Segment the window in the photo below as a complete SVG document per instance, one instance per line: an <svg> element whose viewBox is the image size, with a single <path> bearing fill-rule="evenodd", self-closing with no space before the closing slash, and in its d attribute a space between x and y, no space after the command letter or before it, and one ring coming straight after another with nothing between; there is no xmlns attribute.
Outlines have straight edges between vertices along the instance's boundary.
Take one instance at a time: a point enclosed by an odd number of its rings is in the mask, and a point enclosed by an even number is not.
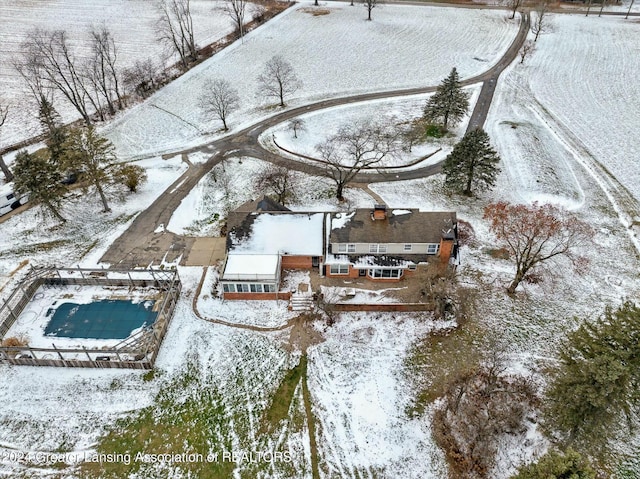
<svg viewBox="0 0 640 479"><path fill-rule="evenodd" d="M264 292L275 292L275 285L273 284L263 284L262 287L263 285Z"/></svg>
<svg viewBox="0 0 640 479"><path fill-rule="evenodd" d="M15 198L15 195L12 193L11 193L6 196L7 200L10 200Z"/></svg>
<svg viewBox="0 0 640 479"><path fill-rule="evenodd" d="M247 284L241 283L237 283L236 285L235 283L236 289L236 290L238 293L245 292L249 292L249 285Z"/></svg>
<svg viewBox="0 0 640 479"><path fill-rule="evenodd" d="M349 265L345 264L332 264L330 267L330 274L348 274L349 272Z"/></svg>
<svg viewBox="0 0 640 479"><path fill-rule="evenodd" d="M338 252L340 253L344 253L346 252L351 253L355 253L356 249L354 244L338 244Z"/></svg>
<svg viewBox="0 0 640 479"><path fill-rule="evenodd" d="M223 283L223 291L226 293L231 293L236 292L234 284Z"/></svg>
<svg viewBox="0 0 640 479"><path fill-rule="evenodd" d="M408 266L408 270L415 271L417 267L417 265L415 264L411 264L409 265Z"/></svg>
<svg viewBox="0 0 640 479"><path fill-rule="evenodd" d="M402 269L369 269L369 276L373 278L400 278L402 275Z"/></svg>
<svg viewBox="0 0 640 479"><path fill-rule="evenodd" d="M404 251L412 251L412 244L405 244L404 247Z"/></svg>
<svg viewBox="0 0 640 479"><path fill-rule="evenodd" d="M437 254L439 250L439 244L428 244L427 247L427 254Z"/></svg>
<svg viewBox="0 0 640 479"><path fill-rule="evenodd" d="M263 291L263 289L262 284L250 284L250 288L251 292L256 293L262 293Z"/></svg>
<svg viewBox="0 0 640 479"><path fill-rule="evenodd" d="M369 252L372 253L386 253L387 251L387 245L385 244L370 244L369 248Z"/></svg>

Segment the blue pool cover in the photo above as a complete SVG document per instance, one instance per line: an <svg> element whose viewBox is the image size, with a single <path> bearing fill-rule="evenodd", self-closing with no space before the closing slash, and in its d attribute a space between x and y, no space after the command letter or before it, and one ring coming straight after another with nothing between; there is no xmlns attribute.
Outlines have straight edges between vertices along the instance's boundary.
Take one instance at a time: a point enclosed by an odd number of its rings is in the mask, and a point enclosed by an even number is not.
<svg viewBox="0 0 640 479"><path fill-rule="evenodd" d="M152 310L155 301L145 301L135 304L130 301L120 300L103 300L87 304L65 303L58 306L45 329L45 335L70 338L115 339L124 339L130 336L132 331L143 326L150 325L155 321L157 313Z"/></svg>

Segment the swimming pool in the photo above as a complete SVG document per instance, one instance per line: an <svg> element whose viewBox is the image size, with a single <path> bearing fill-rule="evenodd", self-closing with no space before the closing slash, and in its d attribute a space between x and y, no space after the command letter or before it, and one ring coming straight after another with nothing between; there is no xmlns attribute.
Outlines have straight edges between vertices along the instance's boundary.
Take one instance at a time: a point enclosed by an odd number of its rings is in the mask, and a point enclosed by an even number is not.
<svg viewBox="0 0 640 479"><path fill-rule="evenodd" d="M53 314L45 329L45 335L58 337L96 339L124 339L130 336L135 329L155 323L157 313L154 308L155 301L145 301L137 303L124 300L102 300L86 304L67 302L49 310L46 315Z"/></svg>

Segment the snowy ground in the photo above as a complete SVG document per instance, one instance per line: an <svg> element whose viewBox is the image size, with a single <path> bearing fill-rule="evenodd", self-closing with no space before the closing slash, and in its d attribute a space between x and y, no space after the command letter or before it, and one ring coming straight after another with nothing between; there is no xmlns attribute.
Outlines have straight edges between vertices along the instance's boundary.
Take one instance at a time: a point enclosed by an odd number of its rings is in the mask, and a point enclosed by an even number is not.
<svg viewBox="0 0 640 479"><path fill-rule="evenodd" d="M77 58L84 59L90 55L89 38L91 28L106 25L112 32L118 51L118 63L121 69L132 66L136 61L150 59L161 66L177 61L156 39L156 25L158 14L153 2L142 0L56 0L44 2L32 0L3 0L0 18L0 84L2 88L2 97L10 101L12 107L0 139L0 148L25 139L28 134L38 134L37 115L31 110L22 108L23 99L31 100L26 93L21 78L12 66L12 60L20 55L20 45L33 28L67 30L69 41ZM198 45L203 46L213 42L232 31L231 19L221 8L222 3L214 0L191 0L191 10L194 21L194 35ZM59 112L66 121L77 118L77 113L61 99L56 104Z"/></svg>
<svg viewBox="0 0 640 479"><path fill-rule="evenodd" d="M240 111L230 114L229 126L234 129L249 125L273 112L272 102L256 97L257 77L262 72L265 61L276 52L284 52L304 85L286 102L291 106L335 96L387 89L437 85L455 65L463 78L483 72L497 61L510 44L516 32L517 24L506 19L503 12L476 10L388 5L375 11L373 22L366 22L361 8L353 8L346 4L332 2L324 7L330 14L314 16L306 4L288 10L264 26L247 34L243 43L237 42L189 72L142 104L123 115L104 131L117 146L119 155L125 159L184 147L189 144L199 144L217 137L220 126L216 119L205 117L197 105L203 83L212 78L224 78L232 81L239 92L241 101Z"/></svg>
<svg viewBox="0 0 640 479"><path fill-rule="evenodd" d="M417 95L398 99L369 101L326 109L297 117L303 121L304 127L295 136L288 122L279 125L264 132L260 139L263 144L283 156L317 165L318 163L289 153L284 150L318 159L321 157L316 147L336 133L340 127L353 124L365 124L371 122L379 122L391 125L399 130L422 116L424 107L430 95ZM466 115L456 127L451 129L450 134L440 139L433 138L426 142L414 145L409 152L405 147L396 155L384 159L375 166L384 167L403 167L404 170L422 167L439 162L452 150L454 144L464 133L470 115ZM470 111L472 111L480 91L480 84L465 89L469 94ZM415 161L429 155L424 161Z"/></svg>
<svg viewBox="0 0 640 479"><path fill-rule="evenodd" d="M638 112L638 97L635 84L624 79L638 77L638 63L629 52L638 48L638 23L616 18L553 17L555 32L540 36L538 50L522 65L515 65L501 78L486 127L503 160L497 189L476 199L446 196L441 189L442 177L370 186L392 208L456 210L460 219L470 222L476 233L475 243L462 247L459 280L480 293L478 315L489 336L508 350L510 372L527 373L552 356L559 339L582 319L597 317L604 307L640 295L638 253L607 194L584 166L573 146L577 137L594 160L604 163L636 195L638 177L633 161L638 147L632 128ZM189 360L197 363L207 389L219 391L225 408L221 418L235 447L251 450L260 440L259 419L279 381L300 357L283 349L288 332L260 333L202 321L191 310L202 268L179 268L184 291L157 361L161 374L147 382L139 372L0 367L3 387L0 391L0 451L91 451L99 435L119 417L157 403L156 393L178 378ZM322 329L323 342L309 349L309 387L316 424L322 477L413 477L443 479L447 474L442 455L431 439L428 416L411 418L406 413L414 389L400 372L411 345L439 326L418 315L344 314L332 328ZM593 241L580 252L590 260L586 273L577 274L563 261L538 284L525 284L513 299L503 292L514 271L511 263L488 254L494 243L482 218L482 208L494 199L514 202L549 201L569 208L594 229ZM116 206L106 223L96 202L79 199L66 208L80 213L70 226L51 229L51 223L42 224L31 210L0 225L0 285L15 285L7 276L25 256L39 264L58 261L95 263L111 240L184 169L178 159L166 161L149 159L150 182L141 193ZM438 35L433 26L457 25L451 9L424 8L424 18L415 7L388 6L374 10L374 23L359 22L363 9L331 4L331 14L314 18L298 8L223 54L219 66L214 60L198 69L224 68L240 57L236 50L279 45L300 62L304 46L313 42L299 40L303 27L310 31L319 23L328 43L336 34L340 45L369 25L397 39L399 20L391 23L392 12L406 12L406 35ZM178 216L203 220L256 196L249 187L261 164L256 159L227 162L228 181L206 177L183 203L169 227L179 231L207 231L204 225L177 221ZM201 315L247 326L279 327L292 317L281 304L223 302L214 297L215 271L210 269L196 304ZM159 150L179 142L180 127L151 114L149 105L142 105L119 127L141 141L142 150L150 147L155 134ZM328 72L336 80L319 86L313 79L295 101L334 92L342 94L356 88L393 88L414 82L409 71L400 85L392 79L398 68L391 62L379 71L380 84L353 82L363 71L337 79L343 71ZM285 427L279 442L296 453L295 473L272 471L251 477L310 477L308 430ZM503 13L460 11L460 22L480 14L487 35L505 47L516 26L507 26ZM315 193L330 190L330 184L309 178L294 209L320 210L338 206L329 196ZM492 477L504 479L534 450L513 443L499 454L500 468ZM429 62L442 62L441 68L422 68L420 82L436 83L450 70L444 47ZM189 82L184 80L153 98L166 100ZM236 120L251 122L262 112L248 108ZM354 49L332 49L332 55L350 55L361 47L353 43ZM488 47L478 38L468 46L474 53ZM301 415L299 388L290 415ZM354 196L351 205L370 205L371 198ZM19 469L5 460L0 467L10 475ZM252 81L262 62L254 58L255 74L241 76ZM141 477L161 477L162 472L145 471ZM183 401L193 392L185 389L177 397ZM462 74L472 74L470 60ZM191 142L193 134L185 133L181 138ZM279 34L289 24L292 33ZM188 111L191 99L186 99L183 111ZM581 55L588 44L590 55ZM559 121L567 130L557 131ZM136 134L148 127L148 135Z"/></svg>
<svg viewBox="0 0 640 479"><path fill-rule="evenodd" d="M64 225L59 225L52 219L43 217L42 207L35 207L12 217L0 224L0 287L5 286L11 273L26 259L34 266L56 265L61 266L74 266L80 263L91 266L95 265L111 242L129 226L135 215L150 205L158 196L163 191L183 173L187 166L178 158L167 160L157 158L136 162L147 171L149 179L137 193L124 195L120 200L116 193L110 203L112 213L101 213L101 205L97 195L84 195L77 191L71 194L60 213L69 219Z"/></svg>
<svg viewBox="0 0 640 479"><path fill-rule="evenodd" d="M255 188L254 184L261 171L268 166L267 162L251 158L233 158L217 166L196 185L175 211L167 227L171 232L196 236L219 235L220 227L224 222L229 211L250 200L261 198L266 192ZM295 188L296 196L287 207L299 211L330 211L372 206L375 202L371 196L359 189L351 188L346 190L344 204L335 200L335 188L329 180L296 173L297 184Z"/></svg>

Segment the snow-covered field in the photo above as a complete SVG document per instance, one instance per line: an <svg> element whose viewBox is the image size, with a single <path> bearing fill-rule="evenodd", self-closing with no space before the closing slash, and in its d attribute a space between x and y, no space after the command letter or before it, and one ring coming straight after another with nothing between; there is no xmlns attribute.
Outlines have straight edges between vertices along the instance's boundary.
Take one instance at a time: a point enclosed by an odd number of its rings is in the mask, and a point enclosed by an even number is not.
<svg viewBox="0 0 640 479"><path fill-rule="evenodd" d="M307 5L300 5L288 10L264 26L247 34L244 43L237 42L197 67L120 118L104 130L124 159L203 143L216 137L220 128L219 121L204 115L198 105L203 83L212 78L223 78L231 81L240 94L241 110L229 115L229 127L235 129L249 125L273 112L273 101L256 97L257 78L262 72L265 63L273 54L286 52L285 57L304 84L286 103L291 106L331 97L380 90L437 85L455 65L463 78L481 73L495 63L508 47L516 32L517 23L507 20L502 12L477 10L388 5L375 11L373 23L365 21L362 10L343 3L332 3L321 7L330 13L316 16Z"/></svg>
<svg viewBox="0 0 640 479"><path fill-rule="evenodd" d="M176 61L157 40L156 27L159 15L154 2L146 0L56 0L44 2L35 0L3 0L0 17L0 82L3 99L10 101L11 109L0 139L0 148L25 139L28 135L37 134L39 126L35 107L23 108L24 100L31 102L22 79L12 66L13 62L21 53L21 44L26 38L29 32L35 28L66 31L75 56L80 60L90 57L89 39L91 28L106 25L112 33L118 50L118 64L121 69L131 67L135 62L150 59L160 67ZM198 45L203 46L213 42L232 31L231 19L222 9L221 2L214 0L191 0L191 11L194 21L194 36ZM77 113L60 97L55 106L66 121L77 118Z"/></svg>
<svg viewBox="0 0 640 479"><path fill-rule="evenodd" d="M461 249L460 282L479 293L476 314L488 336L506 348L510 371L526 375L552 356L559 339L582 319L597 317L604 308L640 294L638 252L611 201L616 198L588 168L588 160L602 163L637 196L640 177L634 161L640 148L634 130L640 105L637 79L640 24L618 18L587 18L555 15L553 32L540 36L537 50L523 65L515 64L502 76L485 126L504 161L495 191L473 199L444 195L440 177L370 186L392 208L454 210L473 226L477 240ZM157 361L159 372L152 381L139 372L0 367L3 387L0 391L0 451L93 451L100 435L119 418L160 403L156 393L181 379L186 363L196 363L205 390L221 394L219 419L230 445L249 451L265 443L291 451L295 459L290 471L273 469L251 477L311 477L308 429L293 424L304 412L301 388L296 387L290 409L277 438L263 439L260 420L285 372L299 362L300 353L287 351L289 331L261 332L215 324L196 318L193 305L204 318L256 328L280 328L294 316L281 304L224 302L215 297L216 270L208 270L199 298L194 298L203 269L180 267L184 291ZM203 122L194 106L201 79L226 73L237 80L246 104L232 119L233 125L248 124L269 112L253 106L253 80L270 52L285 52L306 83L291 104L347 93L438 83L455 62L464 77L481 71L500 56L516 29L501 12L391 6L374 10L374 23L363 22L363 9L331 3L328 16L312 16L299 6L209 61L122 117L107 131L125 156L179 147L199 141L200 133L151 106L155 104L199 125ZM415 390L401 370L412 346L432 331L446 326L418 315L343 314L333 327L314 326L323 341L309 347L308 381L322 477L408 477L440 479L447 477L445 461L431 438L429 416L411 417L407 414ZM74 219L64 228L41 222L33 209L0 224L0 288L16 285L9 275L25 257L38 264L57 262L95 264L104 248L129 224L134 214L149 205L185 168L178 158L165 160L146 160L150 180L140 193L117 204L106 222L95 199L77 198L62 211ZM495 244L482 217L483 206L494 200L552 202L568 208L593 227L593 241L580 252L590 260L585 273L575 274L567 262L560 262L540 284L523 284L516 297L507 297L504 290L514 271L511 263L488 254ZM250 185L264 164L255 159L231 159L203 179L176 212L167 228L190 235L217 232L208 220L256 196ZM330 196L331 183L303 178L303 192L292 207L299 210L335 209L339 206ZM500 453L495 479L507 478L535 447L512 444ZM308 119L314 134L342 117L336 110ZM388 36L388 42L352 42L367 30ZM372 199L358 189L345 207L370 206ZM16 474L21 468L2 455L0 473ZM447 45L461 26L471 26L472 36ZM194 392L193 388L176 393L175 404L184 405ZM139 477L162 477L166 470L145 469ZM337 66L347 61L358 67L347 72ZM198 128L217 129L212 120ZM372 44L379 50L369 53L364 50ZM204 159L192 154L195 163Z"/></svg>

